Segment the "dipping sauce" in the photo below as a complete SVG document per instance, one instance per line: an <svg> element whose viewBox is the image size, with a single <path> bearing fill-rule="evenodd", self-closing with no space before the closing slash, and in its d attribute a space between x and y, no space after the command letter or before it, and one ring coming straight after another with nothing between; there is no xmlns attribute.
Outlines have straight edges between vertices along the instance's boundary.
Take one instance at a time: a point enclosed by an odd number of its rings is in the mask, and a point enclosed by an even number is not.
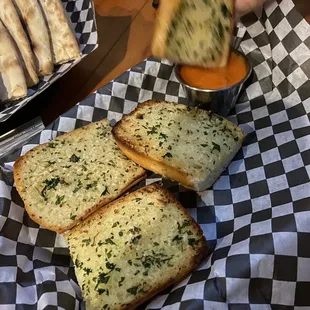
<svg viewBox="0 0 310 310"><path fill-rule="evenodd" d="M220 68L211 69L192 66L182 65L179 72L180 76L184 82L190 86L203 89L211 89L211 90L223 88L234 85L243 79L246 75L248 71L247 65L243 57L234 52L231 52L228 63L226 67Z"/></svg>

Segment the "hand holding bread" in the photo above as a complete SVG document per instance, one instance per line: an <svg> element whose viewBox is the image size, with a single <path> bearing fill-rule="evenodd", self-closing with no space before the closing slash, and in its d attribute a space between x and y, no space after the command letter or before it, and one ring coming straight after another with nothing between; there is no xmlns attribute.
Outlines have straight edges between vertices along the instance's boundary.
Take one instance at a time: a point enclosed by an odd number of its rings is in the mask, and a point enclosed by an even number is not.
<svg viewBox="0 0 310 310"><path fill-rule="evenodd" d="M173 62L211 68L222 67L226 66L229 55L234 23L234 0L218 0L214 1L198 0L173 0L169 1L160 1L152 44L152 53L155 57L168 59Z"/></svg>

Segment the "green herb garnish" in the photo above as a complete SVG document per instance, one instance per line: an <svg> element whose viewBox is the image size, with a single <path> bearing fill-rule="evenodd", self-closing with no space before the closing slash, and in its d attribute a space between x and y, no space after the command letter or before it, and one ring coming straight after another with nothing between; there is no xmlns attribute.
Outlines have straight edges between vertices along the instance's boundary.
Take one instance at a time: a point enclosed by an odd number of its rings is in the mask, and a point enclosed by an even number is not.
<svg viewBox="0 0 310 310"><path fill-rule="evenodd" d="M100 283L106 284L109 280L110 278L107 273L100 273L98 277L97 285Z"/></svg>
<svg viewBox="0 0 310 310"><path fill-rule="evenodd" d="M227 18L232 16L231 12L229 11L225 3L222 3L221 6L221 11L224 17ZM203 0L205 1L207 0Z"/></svg>
<svg viewBox="0 0 310 310"><path fill-rule="evenodd" d="M79 157L74 154L72 154L70 158L70 162L75 162L73 163L79 162L80 158L81 157Z"/></svg>
<svg viewBox="0 0 310 310"><path fill-rule="evenodd" d="M139 240L140 240L142 236L140 235L139 235L135 236L135 237L131 239L131 243L136 244L137 244Z"/></svg>
<svg viewBox="0 0 310 310"><path fill-rule="evenodd" d="M106 187L102 193L101 196L105 196L103 195L109 194L108 188Z"/></svg>
<svg viewBox="0 0 310 310"><path fill-rule="evenodd" d="M136 287L132 287L128 289L127 288L127 292L132 295L136 295L138 290L138 287L140 286L134 286Z"/></svg>
<svg viewBox="0 0 310 310"><path fill-rule="evenodd" d="M53 148L54 148L58 145L54 142L50 142L49 144L48 142L48 147Z"/></svg>
<svg viewBox="0 0 310 310"><path fill-rule="evenodd" d="M104 242L100 241L98 242L98 246L100 246L104 244L109 244L116 245L111 238L106 238Z"/></svg>
<svg viewBox="0 0 310 310"><path fill-rule="evenodd" d="M84 239L81 241L87 245L89 245L89 244L91 240L89 237L88 239Z"/></svg>
<svg viewBox="0 0 310 310"><path fill-rule="evenodd" d="M41 192L41 196L43 197L45 201L47 200L46 191L52 189L54 189L54 191L56 187L60 181L60 179L58 176L57 178L47 179L43 181L43 185L44 183L45 185Z"/></svg>
<svg viewBox="0 0 310 310"><path fill-rule="evenodd" d="M103 289L99 288L97 291L99 295L102 295L105 291L105 289Z"/></svg>
<svg viewBox="0 0 310 310"><path fill-rule="evenodd" d="M161 157L165 158L171 158L174 156L169 152L166 153L166 154Z"/></svg>
<svg viewBox="0 0 310 310"><path fill-rule="evenodd" d="M106 254L109 259L112 255L112 250L108 251L107 250L106 248L105 250Z"/></svg>
<svg viewBox="0 0 310 310"><path fill-rule="evenodd" d="M77 216L78 215L70 215L70 218L71 220L75 220Z"/></svg>
<svg viewBox="0 0 310 310"><path fill-rule="evenodd" d="M92 188L96 187L98 182L96 181L93 182L95 183L87 184L86 187L87 191L88 190Z"/></svg>
<svg viewBox="0 0 310 310"><path fill-rule="evenodd" d="M169 137L165 134L161 133L160 132L159 137L164 139L165 140Z"/></svg>
<svg viewBox="0 0 310 310"><path fill-rule="evenodd" d="M173 257L174 256L169 257L164 253L155 253L153 250L152 253L154 255L145 255L140 258L136 258L141 261L142 265L147 269L153 267L151 266L156 266L159 268L165 263L170 261Z"/></svg>
<svg viewBox="0 0 310 310"><path fill-rule="evenodd" d="M199 243L199 241L193 238L189 238L188 240L188 244L193 247Z"/></svg>
<svg viewBox="0 0 310 310"><path fill-rule="evenodd" d="M118 283L118 286L121 287L123 282L125 279L125 277L121 277L121 279Z"/></svg>
<svg viewBox="0 0 310 310"><path fill-rule="evenodd" d="M75 193L79 190L81 189L82 185L81 181L79 180L78 179L78 184L77 185L73 191L73 193Z"/></svg>
<svg viewBox="0 0 310 310"><path fill-rule="evenodd" d="M178 221L178 224L177 222L178 228L179 235L180 234L182 234L182 230L186 227L190 225L190 221L188 220L184 220L181 226Z"/></svg>
<svg viewBox="0 0 310 310"><path fill-rule="evenodd" d="M131 232L133 234L139 233L141 230L141 229L135 226L133 228L128 231Z"/></svg>
<svg viewBox="0 0 310 310"><path fill-rule="evenodd" d="M213 147L212 151L215 150L219 151L220 153L221 149L220 146L217 144L213 142L212 141Z"/></svg>
<svg viewBox="0 0 310 310"><path fill-rule="evenodd" d="M156 127L154 126L150 129L152 130L147 131L147 135L154 134L158 133Z"/></svg>
<svg viewBox="0 0 310 310"><path fill-rule="evenodd" d="M93 271L91 270L93 269L84 267L83 269L86 274L88 275Z"/></svg>
<svg viewBox="0 0 310 310"><path fill-rule="evenodd" d="M57 195L56 197L56 201L55 204L57 205L61 204L61 203L64 199L65 195L61 196Z"/></svg>
<svg viewBox="0 0 310 310"><path fill-rule="evenodd" d="M119 222L118 221L114 223L113 222L112 228L117 227L115 226L119 225Z"/></svg>
<svg viewBox="0 0 310 310"><path fill-rule="evenodd" d="M111 271L115 269L116 265L112 263L108 262L106 264L106 268L111 270Z"/></svg>
<svg viewBox="0 0 310 310"><path fill-rule="evenodd" d="M183 237L178 235L176 235L172 240L172 241L176 241L177 243L181 243L183 239Z"/></svg>

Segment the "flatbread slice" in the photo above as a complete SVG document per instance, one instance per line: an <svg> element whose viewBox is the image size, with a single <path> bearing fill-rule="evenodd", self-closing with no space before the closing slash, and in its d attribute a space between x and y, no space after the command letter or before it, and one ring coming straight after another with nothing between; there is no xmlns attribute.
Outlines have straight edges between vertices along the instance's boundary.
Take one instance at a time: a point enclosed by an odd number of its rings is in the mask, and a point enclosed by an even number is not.
<svg viewBox="0 0 310 310"><path fill-rule="evenodd" d="M27 36L23 28L17 12L12 1L10 0L0 0L0 19L14 40L18 48L19 55L23 68L26 79L27 84L29 87L33 86L39 82L38 76L37 76L35 68L34 56L31 49Z"/></svg>
<svg viewBox="0 0 310 310"><path fill-rule="evenodd" d="M40 6L37 0L12 0L23 22L27 29L28 34L30 38L33 51L35 56L36 70L40 76L44 76L52 74L54 66L53 63L51 47L50 40L46 23L43 16Z"/></svg>
<svg viewBox="0 0 310 310"><path fill-rule="evenodd" d="M61 64L73 60L80 58L81 54L75 35L72 30L70 24L60 0L39 0L42 7L45 19L46 19L52 44L52 48L53 60L54 64Z"/></svg>
<svg viewBox="0 0 310 310"><path fill-rule="evenodd" d="M19 99L26 96L27 92L27 87L25 77L20 63L18 57L16 49L10 36L4 26L0 20L0 86L0 102L4 102L10 100Z"/></svg>

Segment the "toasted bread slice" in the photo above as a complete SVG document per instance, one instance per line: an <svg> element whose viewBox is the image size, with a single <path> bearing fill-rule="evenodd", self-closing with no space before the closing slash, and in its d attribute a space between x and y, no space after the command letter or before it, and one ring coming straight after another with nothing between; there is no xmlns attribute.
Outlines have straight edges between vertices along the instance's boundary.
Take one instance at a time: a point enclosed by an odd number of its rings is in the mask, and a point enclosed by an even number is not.
<svg viewBox="0 0 310 310"><path fill-rule="evenodd" d="M96 212L80 225L65 234L74 263L76 276L81 287L87 310L108 309L112 310L125 309L134 309L139 305L146 301L168 286L179 281L195 269L207 254L207 243L199 226L171 194L156 184L151 184L113 202Z"/></svg>
<svg viewBox="0 0 310 310"><path fill-rule="evenodd" d="M28 152L14 164L14 179L19 193L25 204L26 211L33 220L44 227L57 232L63 232L74 226L81 220L97 209L113 200L147 176L143 169L123 155L119 150L111 135L111 128L107 119L99 122L93 123L63 135L48 143L36 147Z"/></svg>
<svg viewBox="0 0 310 310"><path fill-rule="evenodd" d="M112 132L116 142L124 154L143 167L180 183L187 188L202 192L213 184L230 162L241 147L245 134L240 128L229 121L211 112L178 104L159 101L147 101L136 108L133 112L126 116L114 126Z"/></svg>
<svg viewBox="0 0 310 310"><path fill-rule="evenodd" d="M170 0L168 1L160 1L152 44L152 52L154 56L161 58L166 58L174 62L212 68L219 67L223 67L227 64L231 42L233 30L234 0Z"/></svg>

